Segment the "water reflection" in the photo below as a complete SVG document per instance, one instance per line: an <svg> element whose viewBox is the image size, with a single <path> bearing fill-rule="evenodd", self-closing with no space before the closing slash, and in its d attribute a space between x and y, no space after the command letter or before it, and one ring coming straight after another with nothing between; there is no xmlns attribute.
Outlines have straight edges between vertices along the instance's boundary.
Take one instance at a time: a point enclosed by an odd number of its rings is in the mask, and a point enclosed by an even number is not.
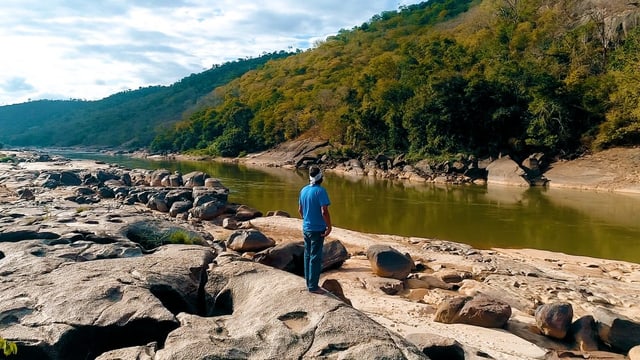
<svg viewBox="0 0 640 360"><path fill-rule="evenodd" d="M324 185L330 194L332 218L336 226L366 232L437 238L466 243L479 248L503 247L544 249L572 254L640 262L640 196L557 189L505 187L454 186L408 183L362 177L340 176L328 173ZM231 190L230 201L250 205L264 212L271 210L284 210L297 217L297 198L300 188L306 184L306 173L278 168L256 168L211 162L150 161L120 157L100 156L100 160L117 163L130 168L164 168L185 173L196 170L203 171L219 179ZM75 154L75 157L96 158L96 154Z"/></svg>

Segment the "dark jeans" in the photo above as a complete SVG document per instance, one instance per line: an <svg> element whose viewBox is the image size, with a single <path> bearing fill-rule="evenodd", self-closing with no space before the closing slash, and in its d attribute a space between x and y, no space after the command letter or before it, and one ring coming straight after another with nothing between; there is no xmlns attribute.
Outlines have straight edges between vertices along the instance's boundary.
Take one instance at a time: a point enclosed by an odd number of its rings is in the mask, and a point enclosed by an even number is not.
<svg viewBox="0 0 640 360"><path fill-rule="evenodd" d="M322 257L324 237L322 236L323 232L309 231L303 231L304 239L304 273L307 287L310 292L319 288L318 284L322 267Z"/></svg>

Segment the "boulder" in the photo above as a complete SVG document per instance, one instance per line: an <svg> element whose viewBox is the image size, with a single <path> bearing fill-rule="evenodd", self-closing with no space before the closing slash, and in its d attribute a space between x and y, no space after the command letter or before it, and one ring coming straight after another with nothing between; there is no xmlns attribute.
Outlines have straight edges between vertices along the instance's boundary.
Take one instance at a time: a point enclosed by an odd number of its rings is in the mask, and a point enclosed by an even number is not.
<svg viewBox="0 0 640 360"><path fill-rule="evenodd" d="M291 242L279 244L271 248L261 251L254 256L254 260L260 263L293 273L302 276L304 275L304 242ZM323 245L322 271L338 268L350 257L347 250L339 240L326 240Z"/></svg>
<svg viewBox="0 0 640 360"><path fill-rule="evenodd" d="M289 213L285 211L281 210L277 210L273 211L268 211L266 215L267 217L272 216L276 216L287 217L287 218L291 217Z"/></svg>
<svg viewBox="0 0 640 360"><path fill-rule="evenodd" d="M136 189L133 191L131 191L129 195L131 199L133 199L134 202L138 202L143 204L147 204L149 200L149 199L153 194L153 192L144 190Z"/></svg>
<svg viewBox="0 0 640 360"><path fill-rule="evenodd" d="M187 200L183 200L181 201L177 201L172 204L170 209L169 210L169 214L171 217L175 217L179 214L188 212L188 211L192 206L192 202Z"/></svg>
<svg viewBox="0 0 640 360"><path fill-rule="evenodd" d="M95 175L89 174L85 174L82 178L82 184L86 186L98 186L102 184L102 183Z"/></svg>
<svg viewBox="0 0 640 360"><path fill-rule="evenodd" d="M119 177L115 174L111 172L106 170L100 169L101 170L97 170L94 176L98 181L99 183L103 183L109 180L119 180ZM86 178L85 181L86 183Z"/></svg>
<svg viewBox="0 0 640 360"><path fill-rule="evenodd" d="M599 307L594 310L593 315L596 321L599 338L606 344L610 346L615 350L625 353L634 347L640 345L640 323L634 321L603 307Z"/></svg>
<svg viewBox="0 0 640 360"><path fill-rule="evenodd" d="M205 181L209 176L209 175L203 172L199 171L193 171L183 176L182 179L184 186L192 188L195 187L204 187L205 185Z"/></svg>
<svg viewBox="0 0 640 360"><path fill-rule="evenodd" d="M231 217L226 217L228 218L224 218L222 222L222 227L226 229L233 230L235 230L239 228L239 223L235 218Z"/></svg>
<svg viewBox="0 0 640 360"><path fill-rule="evenodd" d="M173 189L168 191L165 197L168 203L168 204L172 205L174 202L179 201L193 201L193 195L191 190L189 189L179 188L177 189Z"/></svg>
<svg viewBox="0 0 640 360"><path fill-rule="evenodd" d="M82 184L82 180L81 180L79 175L75 172L69 171L64 171L60 173L60 184L64 186L77 186Z"/></svg>
<svg viewBox="0 0 640 360"><path fill-rule="evenodd" d="M194 202L194 208L190 209L190 214L195 218L203 220L212 220L224 213L226 209L226 205L224 203L214 200L215 201L210 201L198 206L195 206L197 203L197 198Z"/></svg>
<svg viewBox="0 0 640 360"><path fill-rule="evenodd" d="M167 185L165 186L175 187L179 187L183 185L183 181L182 177L179 173L175 173L171 175L164 179L167 179Z"/></svg>
<svg viewBox="0 0 640 360"><path fill-rule="evenodd" d="M40 186L46 189L53 189L57 188L60 184L60 174L58 173L42 172L37 178L34 182L37 186Z"/></svg>
<svg viewBox="0 0 640 360"><path fill-rule="evenodd" d="M414 168L418 170L421 173L425 175L430 175L434 174L434 171L431 165L429 160L421 160L414 165Z"/></svg>
<svg viewBox="0 0 640 360"><path fill-rule="evenodd" d="M247 221L258 217L262 217L262 213L258 210L245 205L241 205L236 209L236 213L235 216L238 221Z"/></svg>
<svg viewBox="0 0 640 360"><path fill-rule="evenodd" d="M577 319L572 325L571 323L570 332L578 349L585 352L599 350L598 341L595 319L590 314Z"/></svg>
<svg viewBox="0 0 640 360"><path fill-rule="evenodd" d="M403 280L409 275L413 266L413 263L410 258L389 246L385 245L371 245L367 251L367 258L371 265L372 271L378 276Z"/></svg>
<svg viewBox="0 0 640 360"><path fill-rule="evenodd" d="M100 187L99 187L97 191L99 197L103 199L115 198L115 194L114 190L108 187L104 186Z"/></svg>
<svg viewBox="0 0 640 360"><path fill-rule="evenodd" d="M300 276L304 276L304 246L303 242L290 242L286 243L282 243L258 253L254 256L254 260L262 264L266 265L295 274Z"/></svg>
<svg viewBox="0 0 640 360"><path fill-rule="evenodd" d="M155 194L150 197L148 201L147 206L149 209L167 213L169 212L169 205L166 200L165 195L166 197L166 194L161 192Z"/></svg>
<svg viewBox="0 0 640 360"><path fill-rule="evenodd" d="M226 204L228 200L229 189L224 187L216 188L198 187L194 187L192 191L192 197L194 200L194 205L198 206L203 204L203 203L215 200Z"/></svg>
<svg viewBox="0 0 640 360"><path fill-rule="evenodd" d="M227 241L227 247L235 251L242 252L258 252L274 246L275 242L273 239L267 238L264 234L257 230L253 229L247 230L238 230L230 235Z"/></svg>
<svg viewBox="0 0 640 360"><path fill-rule="evenodd" d="M133 185L132 179L130 174L128 172L124 172L121 176L120 179L123 183L124 185L129 187Z"/></svg>
<svg viewBox="0 0 640 360"><path fill-rule="evenodd" d="M485 296L480 295L475 297L457 297L447 300L440 304L435 315L434 321L450 324L453 323L460 323L490 328L503 328L507 323L512 313L510 305L492 299Z"/></svg>
<svg viewBox="0 0 640 360"><path fill-rule="evenodd" d="M493 161L486 167L487 173L487 184L490 185L496 184L501 185L505 185L527 187L531 185L525 177L526 173L520 166L507 155Z"/></svg>
<svg viewBox="0 0 640 360"><path fill-rule="evenodd" d="M338 240L325 240L323 245L322 266L322 271L339 268L349 258L349 254L346 248L342 242Z"/></svg>
<svg viewBox="0 0 640 360"><path fill-rule="evenodd" d="M157 169L150 174L148 180L149 186L154 187L159 187L163 186L162 184L162 180L166 177L170 176L171 174L170 170L164 169Z"/></svg>
<svg viewBox="0 0 640 360"><path fill-rule="evenodd" d="M573 318L573 309L571 303L559 302L554 302L556 303L545 304L538 307L535 312L535 318L538 329L545 335L558 339L564 339L569 331Z"/></svg>

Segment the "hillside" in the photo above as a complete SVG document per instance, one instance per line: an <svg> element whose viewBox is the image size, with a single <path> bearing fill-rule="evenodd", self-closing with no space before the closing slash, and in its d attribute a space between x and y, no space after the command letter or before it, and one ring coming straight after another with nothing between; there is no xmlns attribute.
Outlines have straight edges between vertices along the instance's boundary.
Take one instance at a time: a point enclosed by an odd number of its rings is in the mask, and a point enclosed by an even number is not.
<svg viewBox="0 0 640 360"><path fill-rule="evenodd" d="M623 1L469 0L433 0L373 16L371 20L350 30L342 30L312 50L268 64L260 70L250 72L211 93L213 106L204 107L154 140L153 149L167 151L193 151L210 155L234 156L266 149L291 139L304 138L328 140L343 154L406 153L410 159L445 156L461 153L483 156L502 153L525 156L536 151L569 158L585 151L640 144L639 80L634 69L639 65L640 31L634 27L640 17L637 5Z"/></svg>
<svg viewBox="0 0 640 360"><path fill-rule="evenodd" d="M215 66L201 73L191 75L169 86L154 86L121 92L98 101L84 101L76 100L62 101L44 100L0 107L0 142L16 146L71 146L126 147L131 148L148 146L159 128L176 122L182 119L184 113L196 106L203 98L215 88L226 83L250 70L258 68L271 60L287 57L292 54L282 51L248 59L242 59Z"/></svg>
<svg viewBox="0 0 640 360"><path fill-rule="evenodd" d="M406 154L408 160L466 154L481 157L507 153L518 158L536 152L569 159L587 151L640 144L640 79L636 71L640 63L639 7L633 2L618 0L432 0L372 16L370 20L351 29L342 29L312 49L294 54L279 52L255 59L230 63L190 76L168 87L158 86L119 93L97 102L71 101L45 101L0 107L0 142L13 145L147 147L160 152L187 152L218 156L236 156L264 150L294 139L330 141L337 155L368 154Z"/></svg>

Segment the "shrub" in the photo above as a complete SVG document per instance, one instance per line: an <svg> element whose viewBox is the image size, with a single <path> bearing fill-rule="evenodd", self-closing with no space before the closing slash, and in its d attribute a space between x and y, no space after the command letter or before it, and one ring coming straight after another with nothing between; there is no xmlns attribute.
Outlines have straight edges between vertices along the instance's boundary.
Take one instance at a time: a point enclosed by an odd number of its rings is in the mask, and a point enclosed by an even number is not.
<svg viewBox="0 0 640 360"><path fill-rule="evenodd" d="M144 224L138 224L129 229L126 236L131 240L139 244L146 250L151 250L166 244L182 244L189 245L194 244L201 245L205 245L206 242L201 235L182 228L174 227L167 229L160 229L152 224L142 223Z"/></svg>
<svg viewBox="0 0 640 360"><path fill-rule="evenodd" d="M4 154L0 154L0 163L6 163L15 162L15 159L13 157L2 155Z"/></svg>
<svg viewBox="0 0 640 360"><path fill-rule="evenodd" d="M18 349L16 343L9 341L6 340L2 337L0 337L0 350L1 348L5 357L10 355L13 354L17 354Z"/></svg>
<svg viewBox="0 0 640 360"><path fill-rule="evenodd" d="M172 229L166 233L162 242L164 244L168 243L175 244L184 244L188 245L195 244L201 245L204 244L204 239L199 235L195 233L182 229Z"/></svg>

